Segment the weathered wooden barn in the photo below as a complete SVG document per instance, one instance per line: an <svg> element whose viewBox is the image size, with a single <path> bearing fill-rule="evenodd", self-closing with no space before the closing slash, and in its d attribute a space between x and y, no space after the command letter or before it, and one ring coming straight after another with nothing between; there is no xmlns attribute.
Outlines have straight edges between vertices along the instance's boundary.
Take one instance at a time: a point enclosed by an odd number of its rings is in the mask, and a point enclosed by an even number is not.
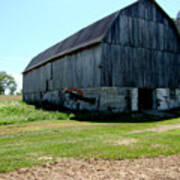
<svg viewBox="0 0 180 180"><path fill-rule="evenodd" d="M33 58L23 73L23 100L33 104L50 104L75 110L106 111L118 112L143 110L150 109L162 110L180 107L180 37L177 29L173 21L154 0L139 0L131 5L112 14L99 21L94 23L61 42L51 47Z"/></svg>

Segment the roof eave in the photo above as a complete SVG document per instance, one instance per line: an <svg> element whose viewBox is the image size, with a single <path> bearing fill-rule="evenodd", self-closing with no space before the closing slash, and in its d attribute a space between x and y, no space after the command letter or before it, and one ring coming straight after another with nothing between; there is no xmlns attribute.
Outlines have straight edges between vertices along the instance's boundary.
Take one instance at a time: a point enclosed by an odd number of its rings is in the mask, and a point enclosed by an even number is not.
<svg viewBox="0 0 180 180"><path fill-rule="evenodd" d="M87 43L83 44L80 45L74 48L72 48L70 49L60 53L52 57L41 63L39 63L29 68L24 70L22 73L24 74L28 72L33 70L34 69L44 65L59 58L73 53L77 51L79 51L85 48L96 45L100 43L101 43L103 38L101 37L100 37L96 39Z"/></svg>

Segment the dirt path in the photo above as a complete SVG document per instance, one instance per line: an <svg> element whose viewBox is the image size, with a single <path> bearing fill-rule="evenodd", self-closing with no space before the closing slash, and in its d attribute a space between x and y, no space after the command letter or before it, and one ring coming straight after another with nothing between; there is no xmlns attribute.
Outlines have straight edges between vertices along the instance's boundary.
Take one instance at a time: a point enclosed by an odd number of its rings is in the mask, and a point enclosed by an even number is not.
<svg viewBox="0 0 180 180"><path fill-rule="evenodd" d="M22 96L18 95L20 96L12 95L0 95L0 101L7 101L18 100L22 100Z"/></svg>
<svg viewBox="0 0 180 180"><path fill-rule="evenodd" d="M172 155L174 156L164 157L152 158L148 159L146 158L142 159L128 160L117 161L109 160L93 160L87 161L75 159L61 159L60 162L52 164L47 164L43 166L38 167L28 168L21 169L17 171L3 174L0 174L0 180L180 180L180 155Z"/></svg>
<svg viewBox="0 0 180 180"><path fill-rule="evenodd" d="M148 131L160 133L160 132L164 132L169 130L180 129L180 124L176 124L172 125L162 125L158 127L154 128L145 129L141 130L137 130L131 131L131 133L135 133L148 132Z"/></svg>

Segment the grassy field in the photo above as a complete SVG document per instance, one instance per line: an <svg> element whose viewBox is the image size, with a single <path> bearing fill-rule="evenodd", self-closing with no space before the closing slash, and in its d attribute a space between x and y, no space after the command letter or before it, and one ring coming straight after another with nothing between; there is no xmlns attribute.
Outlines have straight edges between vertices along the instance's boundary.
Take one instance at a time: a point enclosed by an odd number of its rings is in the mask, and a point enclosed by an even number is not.
<svg viewBox="0 0 180 180"><path fill-rule="evenodd" d="M51 112L40 110L42 109L37 110L34 106L28 105L19 100L11 100L13 101L7 100L9 101L0 101L0 125L12 124L30 122L34 121L49 120L54 120L52 119L59 120L64 120L68 119L68 114L64 113L55 112Z"/></svg>
<svg viewBox="0 0 180 180"><path fill-rule="evenodd" d="M54 162L63 157L70 157L90 159L91 158L116 159L147 157L152 157L162 155L180 154L180 129L176 129L176 128L159 132L152 132L145 129L164 126L168 127L173 125L180 124L180 118L168 120L158 121L154 120L150 117L145 117L135 116L128 118L125 116L114 116L110 116L105 120L94 117L93 121L86 121L86 118L80 118L76 115L57 112L49 112L37 109L18 100L10 100L6 101L0 101L0 172L10 171L19 168L43 164L46 162ZM145 122L142 118L146 118Z"/></svg>

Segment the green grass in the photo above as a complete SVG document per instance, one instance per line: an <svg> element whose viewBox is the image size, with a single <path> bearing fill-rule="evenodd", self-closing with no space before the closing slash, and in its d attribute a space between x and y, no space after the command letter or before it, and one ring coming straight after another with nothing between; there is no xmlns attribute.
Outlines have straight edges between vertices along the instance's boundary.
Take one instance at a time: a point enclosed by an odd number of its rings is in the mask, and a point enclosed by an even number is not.
<svg viewBox="0 0 180 180"><path fill-rule="evenodd" d="M0 125L5 124L11 124L27 122L31 121L48 120L56 119L59 120L63 120L68 119L68 115L66 113L52 112L48 112L40 109L38 110L33 106L28 105L19 100L20 101L15 101L15 100L13 101L0 101Z"/></svg>
<svg viewBox="0 0 180 180"><path fill-rule="evenodd" d="M86 159L93 158L116 159L147 157L152 157L162 155L180 154L180 129L175 129L160 133L150 132L132 133L133 130L145 129L163 125L180 124L180 118L161 121L145 121L140 122L136 119L131 118L126 122L126 116L119 117L119 121L117 119L111 123L111 119L104 121L101 119L99 124L97 118L92 122L69 120L69 115L64 113L54 112L48 112L41 110L37 110L32 106L26 104L19 101L1 101L0 106L0 172L10 171L18 168L29 167L42 164L46 162L53 162L58 160L58 158L65 157L85 158ZM137 140L136 142L128 145L121 144L121 142L129 139ZM46 160L39 157L51 157L53 160ZM73 119L76 119L75 114ZM31 118L31 117L33 117L33 122Z"/></svg>

